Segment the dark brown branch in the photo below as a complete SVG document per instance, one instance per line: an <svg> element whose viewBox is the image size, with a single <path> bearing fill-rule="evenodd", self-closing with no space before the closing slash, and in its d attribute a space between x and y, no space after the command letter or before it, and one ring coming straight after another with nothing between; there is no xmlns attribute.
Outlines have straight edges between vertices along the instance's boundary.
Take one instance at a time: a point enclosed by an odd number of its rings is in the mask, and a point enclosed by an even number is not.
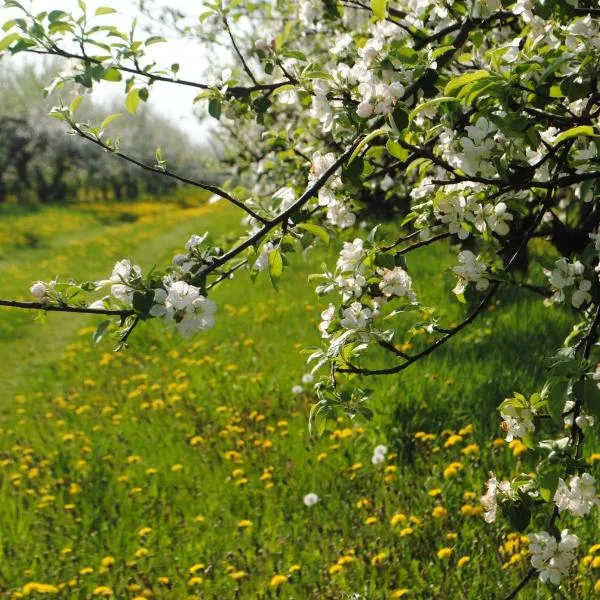
<svg viewBox="0 0 600 600"><path fill-rule="evenodd" d="M33 310L41 310L51 312L80 313L85 314L95 314L102 315L126 317L134 314L134 310L93 309L95 308L72 306L49 305L44 303L34 302L25 302L9 300L0 300L0 306Z"/></svg>
<svg viewBox="0 0 600 600"><path fill-rule="evenodd" d="M361 142L362 137L355 140L338 158L296 201L290 207L268 222L264 223L263 227L244 241L216 259L202 270L199 275L204 276L218 268L248 248L255 244L270 231L278 225L287 221L287 219L317 194L327 181L342 165L351 155Z"/></svg>
<svg viewBox="0 0 600 600"><path fill-rule="evenodd" d="M25 52L56 56L90 62L90 63L105 66L109 66L123 72L140 76L148 79L151 84L156 81L174 84L206 90L212 90L216 87L207 84L193 81L168 77L154 73L148 72L141 69L130 67L116 63L107 65L104 61L90 57L86 57L63 50L55 46L53 49L39 50L22 50ZM292 82L286 80L277 82L260 84L260 83L250 86L233 86L226 89L223 93L226 97L242 97L247 96L253 92L262 91L272 91Z"/></svg>

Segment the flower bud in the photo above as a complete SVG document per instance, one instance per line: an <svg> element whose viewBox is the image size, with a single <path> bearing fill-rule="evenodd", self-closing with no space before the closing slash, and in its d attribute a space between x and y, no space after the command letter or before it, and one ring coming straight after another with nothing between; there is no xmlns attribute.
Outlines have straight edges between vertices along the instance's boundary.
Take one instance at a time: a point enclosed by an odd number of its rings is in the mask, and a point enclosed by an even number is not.
<svg viewBox="0 0 600 600"><path fill-rule="evenodd" d="M45 297L46 293L47 293L48 287L45 283L41 282L36 282L30 289L31 294L36 298L40 300Z"/></svg>
<svg viewBox="0 0 600 600"><path fill-rule="evenodd" d="M357 115L361 118L365 119L370 117L373 113L373 106L368 102L363 101L358 105L357 110Z"/></svg>

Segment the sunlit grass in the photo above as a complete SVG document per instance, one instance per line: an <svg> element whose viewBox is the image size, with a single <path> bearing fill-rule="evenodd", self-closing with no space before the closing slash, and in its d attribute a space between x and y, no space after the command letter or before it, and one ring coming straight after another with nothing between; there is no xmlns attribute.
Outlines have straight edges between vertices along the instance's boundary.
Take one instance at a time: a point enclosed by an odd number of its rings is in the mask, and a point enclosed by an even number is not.
<svg viewBox="0 0 600 600"><path fill-rule="evenodd" d="M45 325L31 324L32 314L0 313L0 360L11 367L10 393L5 387L0 405L0 590L6 597L117 598L341 598L355 592L367 598L502 598L528 569L527 540L502 522L494 526L484 524L478 500L490 469L504 477L532 470L535 460L522 445L503 442L495 406L515 390L531 393L542 382L541 355L559 345L568 327L570 315L553 309L550 315L535 296L507 293L468 331L434 356L395 377L355 382L373 387L374 420L368 423L342 418L324 438L310 439L306 426L312 396L290 392L307 370L301 348L318 343L317 321L327 301L316 297L306 278L328 254L321 249L307 262L294 257L295 269L286 271L278 294L271 289L264 273L253 286L246 272L215 291L219 309L217 327L186 342L159 322L141 326L127 351L115 355L109 342L91 344L96 318L50 315ZM127 255L147 268L173 255L191 232L211 231L220 238L239 224L239 214L219 205L168 212L148 208L134 221L119 219L119 209L103 208L96 213L107 215L105 222L80 220L67 234L59 228L47 237L44 248L16 249L10 261L3 261L2 295L25 294L30 280L60 273L104 277L116 259ZM436 276L448 255L444 249L411 257L409 264L417 289L430 303L453 302L449 275ZM572 598L591 598L600 572L600 547L587 551L598 539L596 519L577 526L582 542L581 559L566 587ZM373 449L381 443L389 448L382 464L372 464ZM464 308L453 303L444 318L456 321ZM307 507L302 500L307 493L317 493L319 502ZM535 583L522 596L536 598ZM404 343L422 344L419 334ZM587 447L585 457L600 464ZM24 371L20 363L37 365Z"/></svg>

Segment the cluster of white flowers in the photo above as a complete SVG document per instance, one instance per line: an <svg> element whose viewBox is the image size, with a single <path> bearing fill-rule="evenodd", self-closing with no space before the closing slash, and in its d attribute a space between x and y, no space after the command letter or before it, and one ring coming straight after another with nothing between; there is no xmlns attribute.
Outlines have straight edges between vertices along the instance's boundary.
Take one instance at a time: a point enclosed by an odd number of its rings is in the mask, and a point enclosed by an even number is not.
<svg viewBox="0 0 600 600"><path fill-rule="evenodd" d="M392 296L396 296L401 298L406 297L412 303L416 303L416 294L412 287L412 280L406 271L401 266L397 266L393 269L378 269L378 274L382 275L382 280L378 285L384 297L388 298Z"/></svg>
<svg viewBox="0 0 600 600"><path fill-rule="evenodd" d="M440 135L440 146L443 158L451 165L469 174L491 177L497 175L492 158L493 152L504 141L504 137L489 120L481 115L474 124L465 127L467 135L458 139L460 150L458 149L454 132L447 129Z"/></svg>
<svg viewBox="0 0 600 600"><path fill-rule="evenodd" d="M375 447L371 461L373 465L377 465L385 462L385 457L388 452L388 448L384 445L379 445Z"/></svg>
<svg viewBox="0 0 600 600"><path fill-rule="evenodd" d="M502 428L506 433L506 440L509 442L516 438L522 438L536 429L533 420L535 413L532 407L518 407L505 402L501 406Z"/></svg>
<svg viewBox="0 0 600 600"><path fill-rule="evenodd" d="M492 472L490 473L490 477L487 482L487 490L485 495L481 497L480 502L484 509L484 518L487 523L491 523L496 520L498 505L498 495L502 498L509 499L514 497L514 493L510 482L506 480L499 482Z"/></svg>
<svg viewBox="0 0 600 600"><path fill-rule="evenodd" d="M215 319L216 305L213 301L201 295L199 288L182 281L176 281L172 283L166 283L166 289L159 288L154 291L154 304L150 312L151 316L162 317L168 321L174 321L182 336L187 337L196 331L206 330L214 326Z"/></svg>
<svg viewBox="0 0 600 600"><path fill-rule="evenodd" d="M340 190L343 186L340 176L333 174L318 193L318 205L327 208L326 216L330 223L343 229L350 227L356 223L356 216L349 208L346 200L338 198L336 194L336 190ZM313 183L319 179L336 162L336 156L332 153L323 154L316 152L312 158L311 168L309 174L309 184Z"/></svg>
<svg viewBox="0 0 600 600"><path fill-rule="evenodd" d="M321 314L321 321L318 328L321 334L324 339L331 337L331 335L328 330L332 322L335 317L336 310L334 305L330 303L327 309L323 310Z"/></svg>
<svg viewBox="0 0 600 600"><path fill-rule="evenodd" d="M486 290L489 286L489 280L486 273L487 269L486 265L481 261L469 250L463 250L458 254L458 258L461 264L453 268L454 273L460 278L453 291L457 295L463 294L470 282L474 283L477 290L481 291Z"/></svg>
<svg viewBox="0 0 600 600"><path fill-rule="evenodd" d="M585 269L583 264L578 260L571 263L564 256L555 262L555 268L551 270L544 269L544 273L548 278L554 293L549 302L562 303L565 299L565 290L571 287L575 288L572 293L571 298L571 303L575 308L579 308L584 304L590 302L592 298L590 291L592 286L592 282L584 277Z"/></svg>
<svg viewBox="0 0 600 600"><path fill-rule="evenodd" d="M479 201L475 195L484 189L481 184L468 182L460 182L444 187L443 191L438 193L433 203L433 216L440 222L448 227L448 232L462 240L466 239L469 235L468 223L481 233L490 230L501 236L507 235L510 230L510 222L514 219L505 202L501 201L495 203ZM430 178L424 178L419 185L412 189L410 194L413 199L420 199L436 192Z"/></svg>
<svg viewBox="0 0 600 600"><path fill-rule="evenodd" d="M580 409L579 413L575 420L576 425L583 431L594 425L595 419L593 416L586 413ZM573 424L573 416L574 418L573 410L575 406L575 402L572 400L567 400L563 409L563 414L567 413L564 419L565 425L571 427ZM592 377L596 381L600 381L600 368L597 367Z"/></svg>
<svg viewBox="0 0 600 600"><path fill-rule="evenodd" d="M359 302L353 302L350 306L342 311L342 317L340 324L345 328L351 330L361 330L366 329L371 320L372 314L372 310L369 308L364 306Z"/></svg>
<svg viewBox="0 0 600 600"><path fill-rule="evenodd" d="M539 571L539 578L544 584L548 581L557 585L560 583L561 578L568 570L575 560L575 551L580 542L578 537L566 529L561 532L561 537L559 541L547 532L543 531L529 535L529 549L532 555L531 559L531 563L534 568Z"/></svg>
<svg viewBox="0 0 600 600"><path fill-rule="evenodd" d="M559 479L559 484L554 497L554 501L560 513L566 510L570 512L573 516L580 517L584 516L590 513L593 508L600 503L596 495L595 478L587 472L580 476L573 476L570 481L568 487L563 478Z"/></svg>
<svg viewBox="0 0 600 600"><path fill-rule="evenodd" d="M142 276L141 268L137 265L133 265L127 258L116 263L113 269L110 279L103 281L97 283L98 287L102 287L106 284L112 284L110 290L112 295L118 300L127 305L131 305L136 284Z"/></svg>

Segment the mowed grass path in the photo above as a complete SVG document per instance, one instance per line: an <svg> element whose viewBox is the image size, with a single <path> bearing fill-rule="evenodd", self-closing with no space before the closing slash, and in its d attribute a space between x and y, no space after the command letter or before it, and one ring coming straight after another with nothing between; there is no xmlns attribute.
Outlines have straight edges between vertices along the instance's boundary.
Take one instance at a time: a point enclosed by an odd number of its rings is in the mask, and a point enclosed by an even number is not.
<svg viewBox="0 0 600 600"><path fill-rule="evenodd" d="M306 426L312 395L290 393L307 369L301 348L319 343L316 326L327 299L317 299L307 278L329 254L322 248L307 260L293 256L294 270L286 270L277 294L263 273L252 286L247 272L214 290L219 307L217 327L186 342L160 323L142 324L125 352L114 354L109 341L94 347L90 340L96 318L50 315L43 326L31 322L32 314L0 312L0 361L9 368L0 408L0 597L121 598L342 598L354 593L366 598L502 598L527 570L526 540L502 523L491 527L483 523L478 503L489 469L504 477L531 470L535 458L521 446L501 443L496 405L514 390L532 394L542 382L541 358L562 342L571 318L568 312L543 307L539 298L510 290L479 320L477 328L467 331L435 355L398 376L356 382L374 389L371 405L376 417L368 423L343 419L322 439L310 439ZM221 204L185 211L158 211L152 216L124 223L119 209L103 210L101 219L58 211L47 216L57 220L81 218L80 226L44 235L39 248L19 249L16 243L3 252L1 296L24 294L32 280L65 273L92 278L106 277L116 259L130 257L145 268L169 260L191 234L208 230L226 242L239 226L239 214ZM432 304L447 303L446 323L458 320L465 309L451 297L452 276L439 268L453 264L446 248L410 257L409 265L418 294ZM575 598L594 598L594 558L579 563L564 591ZM597 523L589 519L586 528L577 525L582 541L581 558L597 540ZM370 459L377 443L390 447L384 464L374 466ZM307 508L301 499L310 491L319 495L319 503ZM423 335L404 340L418 347ZM535 583L522 597L535 598Z"/></svg>

